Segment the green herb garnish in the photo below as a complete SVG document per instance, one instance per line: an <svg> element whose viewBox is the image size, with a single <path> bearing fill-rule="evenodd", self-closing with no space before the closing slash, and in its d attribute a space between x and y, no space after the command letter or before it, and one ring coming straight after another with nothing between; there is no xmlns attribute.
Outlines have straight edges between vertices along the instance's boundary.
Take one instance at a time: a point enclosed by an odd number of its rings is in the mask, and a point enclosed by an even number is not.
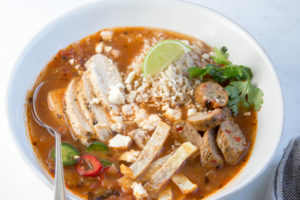
<svg viewBox="0 0 300 200"><path fill-rule="evenodd" d="M248 109L252 107L256 110L260 109L263 102L263 92L258 88L251 83L251 80L253 76L252 72L250 68L242 65L235 65L231 63L228 59L229 55L226 47L222 47L219 51L216 47L215 50L215 56L210 56L216 64L208 64L203 68L192 67L188 71L190 75L190 78L196 77L198 76L202 80L208 75L217 82L222 83L228 80L229 84L225 88L229 96L229 100L228 104L235 115L239 112L239 107L242 106Z"/></svg>

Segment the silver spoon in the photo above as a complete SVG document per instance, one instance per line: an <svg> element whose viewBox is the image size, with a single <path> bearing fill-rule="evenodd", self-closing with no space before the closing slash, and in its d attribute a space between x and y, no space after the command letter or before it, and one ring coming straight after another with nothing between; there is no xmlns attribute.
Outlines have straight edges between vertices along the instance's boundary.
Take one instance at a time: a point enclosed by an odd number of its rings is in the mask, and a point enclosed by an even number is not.
<svg viewBox="0 0 300 200"><path fill-rule="evenodd" d="M55 136L55 150L56 148L55 155L55 192L54 199L57 200L65 200L66 198L64 177L62 159L61 144L61 134L54 129L51 125L44 123L39 114L37 107L37 99L39 95L40 90L50 82L51 81L46 81L48 82L43 82L38 85L35 90L33 96L32 111L33 109L33 116L39 125L47 129L48 132L54 136Z"/></svg>

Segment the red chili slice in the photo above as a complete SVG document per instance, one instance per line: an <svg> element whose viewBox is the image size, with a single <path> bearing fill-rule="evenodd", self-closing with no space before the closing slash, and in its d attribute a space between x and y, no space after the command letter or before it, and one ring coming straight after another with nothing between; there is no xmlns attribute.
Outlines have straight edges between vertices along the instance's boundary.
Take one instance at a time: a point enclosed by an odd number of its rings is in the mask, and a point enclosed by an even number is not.
<svg viewBox="0 0 300 200"><path fill-rule="evenodd" d="M77 164L76 167L78 174L84 176L93 177L97 176L102 168L102 166L100 162L95 156L89 155L82 155L81 158Z"/></svg>
<svg viewBox="0 0 300 200"><path fill-rule="evenodd" d="M234 138L238 143L241 139L241 137L234 137Z"/></svg>
<svg viewBox="0 0 300 200"><path fill-rule="evenodd" d="M180 126L175 129L179 132L183 130L183 127Z"/></svg>

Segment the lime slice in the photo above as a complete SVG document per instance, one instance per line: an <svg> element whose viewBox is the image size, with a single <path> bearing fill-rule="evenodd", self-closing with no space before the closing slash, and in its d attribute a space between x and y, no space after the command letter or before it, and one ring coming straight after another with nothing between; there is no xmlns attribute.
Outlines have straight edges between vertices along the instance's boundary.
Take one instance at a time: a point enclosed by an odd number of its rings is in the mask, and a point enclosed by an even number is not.
<svg viewBox="0 0 300 200"><path fill-rule="evenodd" d="M142 67L143 67L144 76L147 77L156 73L160 72L167 66L172 62L178 59L191 50L191 48L187 45L179 41L175 40L164 40L154 45L156 46L152 47L146 56Z"/></svg>

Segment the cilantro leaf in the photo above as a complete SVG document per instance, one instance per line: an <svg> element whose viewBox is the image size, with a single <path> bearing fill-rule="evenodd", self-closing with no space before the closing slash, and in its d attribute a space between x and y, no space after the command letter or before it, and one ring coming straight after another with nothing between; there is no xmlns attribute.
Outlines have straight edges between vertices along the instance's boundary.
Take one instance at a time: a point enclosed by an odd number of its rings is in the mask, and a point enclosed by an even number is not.
<svg viewBox="0 0 300 200"><path fill-rule="evenodd" d="M261 106L263 103L263 95L264 95L262 91L258 88L257 87L252 85L251 89L248 94L248 102L252 105L253 105L255 110L260 110Z"/></svg>
<svg viewBox="0 0 300 200"><path fill-rule="evenodd" d="M205 75L207 75L208 74L210 69L206 68L191 67L191 68L188 69L188 70L190 77L191 78L195 78L193 77L199 76L201 80L203 80Z"/></svg>
<svg viewBox="0 0 300 200"><path fill-rule="evenodd" d="M228 65L223 67L222 66L223 72L223 76L226 77L226 80L231 79L241 80L245 80L249 78L252 78L253 75L251 69L248 67L241 65Z"/></svg>
<svg viewBox="0 0 300 200"><path fill-rule="evenodd" d="M220 50L216 48L214 48L215 56L212 56L213 61L218 64L223 65L227 65L232 63L229 61L228 60L229 54L226 52L228 51L226 47L224 45Z"/></svg>
<svg viewBox="0 0 300 200"><path fill-rule="evenodd" d="M234 81L229 84L225 89L227 92L229 96L229 100L228 104L235 115L239 112L239 106L243 105L242 106L249 109L253 106L254 110L258 110L260 109L263 102L263 92L258 88L250 83L250 79L247 81Z"/></svg>
<svg viewBox="0 0 300 200"><path fill-rule="evenodd" d="M256 111L260 109L263 102L263 92L257 87L250 83L253 76L252 70L250 68L243 65L235 65L231 63L228 59L229 56L227 47L223 47L220 49L214 48L215 56L210 56L217 65L213 64L208 64L203 68L192 67L188 71L190 75L190 79L199 76L202 81L207 75L217 82L226 84L229 83L225 88L229 96L229 100L228 105L230 107L234 114L238 114L240 106L242 106L248 109L253 107Z"/></svg>
<svg viewBox="0 0 300 200"><path fill-rule="evenodd" d="M238 65L229 65L222 67L217 66L212 64L207 64L206 67L202 68L193 67L188 70L191 79L192 78L198 76L199 76L202 81L206 75L210 75L214 80L220 83L225 81L228 80L245 80L252 77L252 73L251 69L242 65L236 66Z"/></svg>

